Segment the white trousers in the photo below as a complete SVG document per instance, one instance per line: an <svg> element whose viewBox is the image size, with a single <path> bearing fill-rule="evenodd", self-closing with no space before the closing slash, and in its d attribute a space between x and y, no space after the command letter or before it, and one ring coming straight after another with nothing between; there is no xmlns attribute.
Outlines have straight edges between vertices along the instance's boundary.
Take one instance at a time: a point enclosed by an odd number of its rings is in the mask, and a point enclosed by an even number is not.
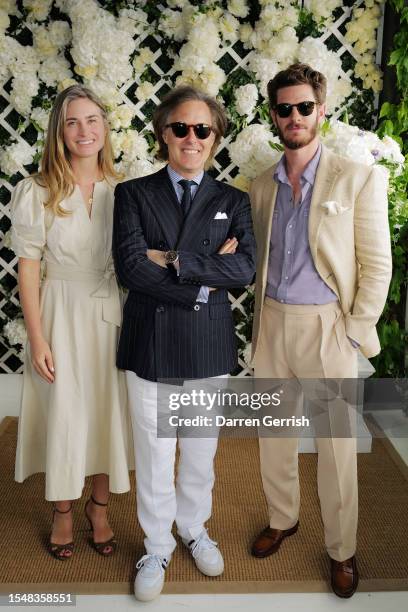
<svg viewBox="0 0 408 612"><path fill-rule="evenodd" d="M135 454L137 514L139 522L146 536L144 542L147 553L160 555L168 559L177 545L171 531L175 520L178 534L183 538L189 540L195 539L204 530L204 523L211 517L212 499L212 491L214 483L214 457L217 449L218 437L200 438L180 437L178 471L175 483L175 458L177 438L157 438L157 398L160 384L139 378L134 372L126 371L126 375L133 430Z"/></svg>

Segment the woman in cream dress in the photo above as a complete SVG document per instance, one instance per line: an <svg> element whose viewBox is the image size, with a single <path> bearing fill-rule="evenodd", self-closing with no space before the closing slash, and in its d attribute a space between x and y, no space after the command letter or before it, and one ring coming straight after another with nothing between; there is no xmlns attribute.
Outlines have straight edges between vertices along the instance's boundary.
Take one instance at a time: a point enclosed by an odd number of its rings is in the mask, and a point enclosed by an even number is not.
<svg viewBox="0 0 408 612"><path fill-rule="evenodd" d="M108 555L115 551L116 543L107 519L108 492L121 493L129 490L129 457L132 446L124 374L115 368L115 359L118 333L121 320L121 307L111 254L114 181L117 177L113 167L109 131L103 106L90 91L78 84L60 92L52 109L40 175L21 180L13 192L11 206L14 250L19 258L19 292L28 334L16 461L16 480L21 482L33 473L45 472L45 498L54 502L53 525L49 549L54 558L66 559L72 556L72 500L81 497L85 476L93 475L92 495L84 509L93 532L91 542L99 554ZM39 288L41 259L44 263L44 277Z"/></svg>

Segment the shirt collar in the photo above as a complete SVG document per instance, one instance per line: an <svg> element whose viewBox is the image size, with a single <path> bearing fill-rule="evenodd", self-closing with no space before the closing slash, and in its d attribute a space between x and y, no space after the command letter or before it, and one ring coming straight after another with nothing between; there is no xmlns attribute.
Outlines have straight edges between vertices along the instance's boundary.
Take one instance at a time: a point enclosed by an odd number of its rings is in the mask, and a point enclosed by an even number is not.
<svg viewBox="0 0 408 612"><path fill-rule="evenodd" d="M313 186L318 166L320 159L322 149L322 145L320 144L315 154L306 166L301 176L301 177L311 185ZM290 184L286 172L285 155L283 155L279 161L277 165L274 173L274 177L275 181L281 183Z"/></svg>
<svg viewBox="0 0 408 612"><path fill-rule="evenodd" d="M185 177L184 177L179 174L168 164L167 166L167 170L170 178L173 184L177 183L181 180L186 180ZM198 185L200 185L204 175L204 171L201 171L200 173L191 179L189 179L193 181Z"/></svg>

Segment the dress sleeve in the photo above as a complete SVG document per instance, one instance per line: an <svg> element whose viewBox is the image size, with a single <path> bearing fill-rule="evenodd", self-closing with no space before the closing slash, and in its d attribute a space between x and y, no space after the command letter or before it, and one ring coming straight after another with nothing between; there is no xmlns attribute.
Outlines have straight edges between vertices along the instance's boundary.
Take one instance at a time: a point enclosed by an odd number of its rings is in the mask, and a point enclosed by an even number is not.
<svg viewBox="0 0 408 612"><path fill-rule="evenodd" d="M41 197L42 191L32 178L27 178L19 182L14 189L11 198L11 212L12 230L11 237L13 250L18 257L39 260L41 259L46 241L45 218L44 206Z"/></svg>

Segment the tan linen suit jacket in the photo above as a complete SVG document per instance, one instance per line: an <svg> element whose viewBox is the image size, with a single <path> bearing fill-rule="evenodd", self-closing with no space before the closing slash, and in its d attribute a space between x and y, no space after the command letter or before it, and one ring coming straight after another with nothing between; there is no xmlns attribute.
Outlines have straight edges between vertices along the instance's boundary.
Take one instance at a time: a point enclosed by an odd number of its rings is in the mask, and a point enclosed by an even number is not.
<svg viewBox="0 0 408 612"><path fill-rule="evenodd" d="M380 353L380 344L375 327L384 307L391 277L392 265L388 217L387 180L384 169L373 166L367 166L336 155L323 146L314 186L309 217L309 243L313 260L319 275L337 295L345 318L346 334L360 344L360 349L367 358ZM273 214L278 188L273 178L276 165L268 169L253 182L250 192L255 235L257 246L257 259L255 305L252 345L252 362L255 358L258 339L261 332L261 320L267 282L268 263ZM326 207L321 205L327 202L333 202Z"/></svg>

